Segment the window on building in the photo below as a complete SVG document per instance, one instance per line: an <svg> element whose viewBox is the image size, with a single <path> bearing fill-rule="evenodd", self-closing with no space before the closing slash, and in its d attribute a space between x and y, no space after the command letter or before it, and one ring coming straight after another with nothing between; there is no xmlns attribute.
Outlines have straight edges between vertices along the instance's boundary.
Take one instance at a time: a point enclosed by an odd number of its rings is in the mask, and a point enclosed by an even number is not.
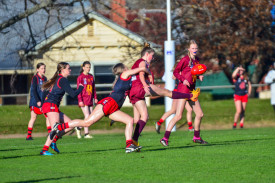
<svg viewBox="0 0 275 183"><path fill-rule="evenodd" d="M94 68L95 84L97 85L96 89L98 94L98 99L101 99L108 96L110 92L111 90L112 92L112 84L115 78L115 77L112 73L112 69L113 65L95 65Z"/></svg>

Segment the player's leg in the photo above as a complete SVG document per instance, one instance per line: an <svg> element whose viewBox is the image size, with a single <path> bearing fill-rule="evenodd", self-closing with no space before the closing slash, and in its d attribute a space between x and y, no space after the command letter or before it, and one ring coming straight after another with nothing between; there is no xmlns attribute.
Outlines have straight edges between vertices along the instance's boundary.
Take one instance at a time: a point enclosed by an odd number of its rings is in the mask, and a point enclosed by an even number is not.
<svg viewBox="0 0 275 183"><path fill-rule="evenodd" d="M194 126L194 133L193 142L203 144L207 144L207 142L203 140L202 139L200 136L200 127L201 121L203 117L203 115L204 115L200 105L199 101L197 101L193 104L195 105L192 105L193 109L194 112L196 116L195 115Z"/></svg>
<svg viewBox="0 0 275 183"><path fill-rule="evenodd" d="M51 125L49 121L48 117L45 116L46 120L46 124L48 132L48 135L51 131Z"/></svg>
<svg viewBox="0 0 275 183"><path fill-rule="evenodd" d="M241 100L235 100L234 103L235 101L235 105L236 111L234 116L234 120L233 129L235 129L237 125L238 120L242 111L242 107Z"/></svg>
<svg viewBox="0 0 275 183"><path fill-rule="evenodd" d="M33 140L32 135L33 126L36 120L37 116L37 115L32 109L31 114L31 115L28 125L28 133L26 139L27 140Z"/></svg>
<svg viewBox="0 0 275 183"><path fill-rule="evenodd" d="M163 96L175 99L182 99L184 98L191 99L192 97L197 98L199 94L197 94L193 93L193 94L188 93L184 93L173 91L171 91L167 89L158 87L158 86L151 84L150 85L150 94L153 96ZM197 95L195 96L192 95Z"/></svg>
<svg viewBox="0 0 275 183"><path fill-rule="evenodd" d="M242 102L241 105L242 103L242 108L240 109L242 109L241 113L240 124L240 128L243 128L244 127L245 113L247 102Z"/></svg>
<svg viewBox="0 0 275 183"><path fill-rule="evenodd" d="M168 146L168 143L171 132L173 128L178 121L182 119L182 115L186 101L185 99L179 99L177 103L177 107L175 116L172 119L169 123L165 132L164 136L160 141L163 146Z"/></svg>
<svg viewBox="0 0 275 183"><path fill-rule="evenodd" d="M57 112L48 112L47 115L52 128L52 130L54 125L57 121L58 123L60 119L59 113ZM48 151L49 148L52 142L51 138L50 140L50 135L48 135L47 139L41 152L39 153L42 155L54 155Z"/></svg>
<svg viewBox="0 0 275 183"><path fill-rule="evenodd" d="M161 124L171 115L176 113L177 103L178 99L173 99L172 104L172 105L171 109L163 114L159 121L157 121L155 125L156 131L158 133L160 133Z"/></svg>
<svg viewBox="0 0 275 183"><path fill-rule="evenodd" d="M133 118L127 114L119 110L109 115L109 118L115 121L121 122L125 124L126 125L125 130L126 145L125 152L128 153L133 152L139 150L139 147L134 145L132 140L133 122Z"/></svg>
<svg viewBox="0 0 275 183"><path fill-rule="evenodd" d="M58 132L63 131L67 132L67 130L65 130L69 128L72 129L75 127L88 127L100 120L103 116L104 117L103 106L104 105L98 104L93 111L89 116L89 117L83 120L79 119L75 119L70 121L71 122L65 122L61 124L56 123L54 126L55 126L52 131L50 136L53 137L58 133Z"/></svg>
<svg viewBox="0 0 275 183"><path fill-rule="evenodd" d="M188 126L188 130L190 131L194 131L194 129L192 123L192 114L193 110L191 106L190 107L190 103L194 103L194 102L189 100L189 101L186 102L185 108L187 112L186 113L187 122Z"/></svg>
<svg viewBox="0 0 275 183"><path fill-rule="evenodd" d="M134 105L136 109L134 109L134 112L136 111L137 114L134 113L135 121L136 120L138 115L140 115L140 119L137 122L133 136L134 143L137 147L139 145L138 142L139 137L142 131L145 126L148 119L148 110L146 105L145 100L138 100Z"/></svg>
<svg viewBox="0 0 275 183"><path fill-rule="evenodd" d="M93 136L89 134L89 128L88 127L84 127L84 138L89 139L93 138ZM87 106L87 117L92 113L93 109L93 107L91 106ZM86 114L85 117L86 119Z"/></svg>

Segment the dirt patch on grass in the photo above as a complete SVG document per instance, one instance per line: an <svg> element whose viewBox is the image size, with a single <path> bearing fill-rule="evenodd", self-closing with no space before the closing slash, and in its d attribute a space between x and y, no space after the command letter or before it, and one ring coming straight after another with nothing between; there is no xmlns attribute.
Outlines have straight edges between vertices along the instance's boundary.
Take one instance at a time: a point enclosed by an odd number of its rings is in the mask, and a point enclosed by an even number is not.
<svg viewBox="0 0 275 183"><path fill-rule="evenodd" d="M232 124L225 123L211 124L203 124L202 122L201 129L202 130L221 130L232 129ZM250 124L249 122L247 123L245 123L244 128L254 128L271 127L275 127L275 122L266 121L263 121L259 122ZM109 134L120 133L124 133L124 129L121 129L115 128L111 130L90 130L90 133L91 135L96 134ZM7 134L3 135L0 135L0 139L19 138L26 138L27 134ZM184 124L180 124L176 125L178 131L186 131L187 129L188 128L186 123L182 123ZM33 138L40 137L46 137L47 135L46 131L41 133L34 133L32 134ZM155 131L155 127L153 126L146 126L144 129L144 131L148 132ZM164 130L164 126L163 124L161 131L163 132ZM75 133L73 133L72 136L75 136ZM71 134L70 133L66 134L67 135ZM237 130L239 127L238 125Z"/></svg>

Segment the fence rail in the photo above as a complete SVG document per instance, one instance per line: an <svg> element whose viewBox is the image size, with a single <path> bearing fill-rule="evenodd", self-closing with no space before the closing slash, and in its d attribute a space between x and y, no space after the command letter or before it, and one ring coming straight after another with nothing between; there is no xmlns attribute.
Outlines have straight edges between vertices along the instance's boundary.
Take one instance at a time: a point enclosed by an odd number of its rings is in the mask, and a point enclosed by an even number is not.
<svg viewBox="0 0 275 183"><path fill-rule="evenodd" d="M25 97L28 99L26 100L28 103L29 93L27 94L6 94L0 95L0 105L2 105L3 98L14 98L21 97ZM217 89L224 88L233 88L236 86L234 85L220 85L218 86L200 86L200 89L203 90ZM112 84L95 84L96 88L108 88L112 87ZM266 86L269 84L252 84L252 88ZM112 91L97 91L97 94L108 94ZM71 84L72 88L76 88L76 85L72 85Z"/></svg>

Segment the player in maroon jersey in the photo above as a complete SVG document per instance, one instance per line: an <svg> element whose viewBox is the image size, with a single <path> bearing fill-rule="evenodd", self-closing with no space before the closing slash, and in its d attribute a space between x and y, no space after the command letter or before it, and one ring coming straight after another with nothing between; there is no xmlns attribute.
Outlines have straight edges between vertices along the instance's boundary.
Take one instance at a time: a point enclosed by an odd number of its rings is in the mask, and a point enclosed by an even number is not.
<svg viewBox="0 0 275 183"><path fill-rule="evenodd" d="M184 93L188 93L194 89L195 89L195 86L197 77L195 74L195 76L191 74L191 70L194 65L199 64L199 60L196 56L198 51L198 47L197 43L193 40L191 40L189 44L188 51L188 55L182 58L180 62L177 65L173 73L175 77L179 80L178 91ZM200 105L199 101L198 100L194 102L189 102L191 105L196 116L195 115L194 126L194 133L193 142L203 144L207 144L207 142L203 140L200 136L200 128L201 120L203 116L203 112ZM164 136L160 141L163 146L168 146L168 142L171 132L171 131L174 126L182 117L182 112L183 112L186 101L186 99L179 99L177 105L176 113L172 120L169 123ZM203 76L199 74L198 78L202 81L203 80Z"/></svg>
<svg viewBox="0 0 275 183"><path fill-rule="evenodd" d="M82 64L80 74L77 79L77 87L78 87L80 83L84 86L84 88L80 94L78 96L78 103L81 108L85 118L87 118L91 113L93 109L93 103L97 103L98 102L96 93L94 77L93 75L89 73L91 68L91 65L89 61L86 61ZM89 136L89 131L88 127L84 127L84 134L85 132L84 138L93 138L90 134ZM80 128L78 127L75 128L77 135L77 136L80 140L81 137Z"/></svg>
<svg viewBox="0 0 275 183"><path fill-rule="evenodd" d="M176 112L177 107L178 99L173 99L172 104L172 106L170 110L164 113L160 119L155 123L155 128L157 133L160 134L160 131L162 123L170 116L173 114L177 113ZM186 113L186 117L188 126L188 130L191 132L195 130L194 129L192 123L192 114L193 110L188 101L187 103L185 105ZM177 89L179 82L179 81L173 74L172 79L176 80L176 85L174 91L178 91ZM180 61L180 59L184 56L182 55L179 60L178 58L173 68L173 72L175 68ZM162 79L165 80L165 78ZM189 101L191 100L187 100Z"/></svg>
<svg viewBox="0 0 275 183"><path fill-rule="evenodd" d="M60 113L59 106L61 101L66 91L72 98L77 97L77 96L83 89L84 88L82 84L81 83L76 91L75 91L71 88L68 80L67 79L71 72L70 66L67 62L62 62L57 65L57 70L54 75L50 80L46 82L42 85L42 89L45 91L49 91L44 101L42 108L43 113L47 115L49 119L50 123L52 127L57 122L67 122L72 120L68 117L68 116L61 112ZM50 147L59 154L59 151L56 145L56 142L60 136L56 136L53 140L49 138L49 135L44 146L41 152L39 153L42 155L53 155L52 153L48 152L49 147ZM65 133L73 129L67 129Z"/></svg>
<svg viewBox="0 0 275 183"><path fill-rule="evenodd" d="M235 85L235 90L234 99L236 110L235 117L234 115L234 120L233 129L235 129L236 128L238 119L240 118L240 128L243 128L243 125L245 117L245 111L248 100L248 98L251 93L251 83L245 73L245 69L241 66L239 68L238 66L232 74L233 81Z"/></svg>
<svg viewBox="0 0 275 183"><path fill-rule="evenodd" d="M139 136L146 124L148 119L148 111L145 100L145 95L150 95L150 91L149 86L150 82L152 85L153 81L151 76L150 78L149 75L143 72L141 72L131 77L133 78L132 79L132 87L129 94L129 99L133 106L134 116L134 121L136 124L135 130L133 136L133 140L135 145L139 145L138 140ZM133 64L132 69L138 68L141 67L145 67L149 69L150 62L151 62L155 53L154 49L150 47L149 43L145 43L143 50L141 52L141 58L139 59Z"/></svg>
<svg viewBox="0 0 275 183"><path fill-rule="evenodd" d="M38 63L36 67L37 72L33 77L31 83L30 94L30 98L29 107L31 111L31 117L28 124L28 134L26 138L26 140L33 140L32 136L32 132L35 121L36 121L37 115L39 115L43 114L41 110L41 109L43 102L42 92L41 87L43 83L47 81L47 78L44 76L46 71L46 65L43 63ZM46 124L48 131L49 134L51 130L51 127L48 119L46 116Z"/></svg>

